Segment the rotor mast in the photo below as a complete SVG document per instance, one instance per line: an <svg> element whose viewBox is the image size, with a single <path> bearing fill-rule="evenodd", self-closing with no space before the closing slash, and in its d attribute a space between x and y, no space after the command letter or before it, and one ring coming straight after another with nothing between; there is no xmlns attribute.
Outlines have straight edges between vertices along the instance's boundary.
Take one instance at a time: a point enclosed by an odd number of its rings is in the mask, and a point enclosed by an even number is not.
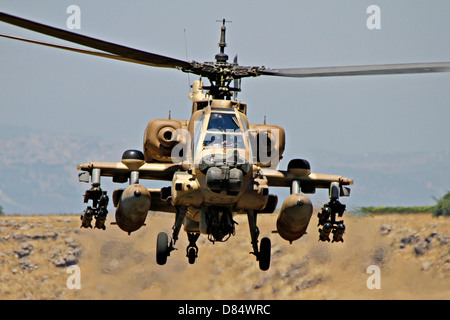
<svg viewBox="0 0 450 320"><path fill-rule="evenodd" d="M220 40L218 44L219 48L219 53L215 55L216 61L214 67L217 70L211 74L207 76L212 86L207 87L203 87L208 90L209 90L209 94L215 99L221 99L230 100L234 91L240 91L239 88L234 88L230 87L230 83L234 80L232 73L233 68L233 64L228 63L228 56L225 52L225 47L227 46L226 39L226 23L232 22L225 19L221 20L215 20L218 22L222 22Z"/></svg>

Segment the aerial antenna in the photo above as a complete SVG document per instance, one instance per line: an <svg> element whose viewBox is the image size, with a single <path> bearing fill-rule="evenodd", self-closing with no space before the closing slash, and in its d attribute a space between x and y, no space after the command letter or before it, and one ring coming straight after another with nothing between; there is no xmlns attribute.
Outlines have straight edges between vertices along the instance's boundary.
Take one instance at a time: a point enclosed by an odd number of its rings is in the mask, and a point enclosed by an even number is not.
<svg viewBox="0 0 450 320"><path fill-rule="evenodd" d="M233 21L228 21L224 19L222 20L216 20L216 22L222 22L221 33L220 41L218 45L219 45L220 51L215 57L216 58L216 62L220 64L221 63L227 63L228 57L229 56L225 54L225 47L227 46L225 38L226 34L226 25L224 25L228 22L230 23Z"/></svg>
<svg viewBox="0 0 450 320"><path fill-rule="evenodd" d="M186 32L186 28L184 28L184 32L185 48L186 58L187 62L189 60L188 55L187 39ZM188 83L189 91L192 92L191 88L190 73L188 73Z"/></svg>

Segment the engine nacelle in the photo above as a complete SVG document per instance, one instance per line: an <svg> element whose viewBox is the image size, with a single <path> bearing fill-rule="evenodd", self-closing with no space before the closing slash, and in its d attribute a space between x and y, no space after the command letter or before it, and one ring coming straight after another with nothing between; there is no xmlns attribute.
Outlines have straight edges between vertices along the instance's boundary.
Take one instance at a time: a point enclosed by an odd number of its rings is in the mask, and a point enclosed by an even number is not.
<svg viewBox="0 0 450 320"><path fill-rule="evenodd" d="M277 220L277 230L282 238L291 242L297 240L305 233L311 217L312 215L313 208L311 200L305 195L300 193L294 193L287 197L285 201L284 201Z"/></svg>
<svg viewBox="0 0 450 320"><path fill-rule="evenodd" d="M129 185L125 190L123 190L120 196L116 212L116 224L124 231L130 233L139 229L145 222L151 203L151 197L147 188L138 184ZM122 191L116 189L115 193ZM118 196L113 193L113 197Z"/></svg>
<svg viewBox="0 0 450 320"><path fill-rule="evenodd" d="M148 124L145 131L143 145L144 143L144 154L146 163L154 161L161 162L172 162L171 154L174 147L181 141L181 137L179 137L177 130L183 129L187 129L187 120L161 119L153 119Z"/></svg>
<svg viewBox="0 0 450 320"><path fill-rule="evenodd" d="M277 166L279 161L282 157L285 147L285 132L282 127L273 125L257 124L249 124L249 140L251 145L253 156L253 163L261 167Z"/></svg>

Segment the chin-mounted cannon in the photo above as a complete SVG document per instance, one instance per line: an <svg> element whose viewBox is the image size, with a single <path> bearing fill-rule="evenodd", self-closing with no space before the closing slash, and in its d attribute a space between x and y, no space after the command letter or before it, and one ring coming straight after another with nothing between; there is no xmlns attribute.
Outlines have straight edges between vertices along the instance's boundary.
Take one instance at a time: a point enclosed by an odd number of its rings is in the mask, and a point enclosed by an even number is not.
<svg viewBox="0 0 450 320"><path fill-rule="evenodd" d="M345 231L345 226L342 220L336 220L336 213L338 217L342 217L346 209L346 205L339 203L339 196L349 196L350 192L350 189L345 187L339 186L339 182L333 182L330 186L330 201L323 206L322 210L318 214L318 226L322 226L322 228L319 228L319 241L330 241L330 235L332 232L333 236L332 242L343 242L343 235Z"/></svg>
<svg viewBox="0 0 450 320"><path fill-rule="evenodd" d="M109 200L107 193L100 188L100 169L93 169L91 173L91 189L86 190L84 197L84 203L88 203L92 199L92 206L88 206L81 216L81 228L92 228L92 219L95 218L95 223L94 228L102 229L105 230L106 226L105 227L106 217L108 213L107 207ZM84 172L79 175L79 180L85 182L89 182L89 172Z"/></svg>

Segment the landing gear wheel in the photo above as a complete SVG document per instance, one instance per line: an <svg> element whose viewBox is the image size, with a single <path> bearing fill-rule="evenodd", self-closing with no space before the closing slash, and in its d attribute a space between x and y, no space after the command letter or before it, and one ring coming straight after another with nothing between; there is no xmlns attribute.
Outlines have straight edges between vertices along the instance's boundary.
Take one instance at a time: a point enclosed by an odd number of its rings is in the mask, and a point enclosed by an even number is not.
<svg viewBox="0 0 450 320"><path fill-rule="evenodd" d="M170 252L168 242L168 237L167 233L163 232L160 232L157 237L156 256L156 260L159 265L165 265L167 261L167 256L168 258Z"/></svg>
<svg viewBox="0 0 450 320"><path fill-rule="evenodd" d="M198 256L198 248L196 244L196 242L198 239L200 235L200 233L188 233L187 236L188 236L189 244L186 250L186 257L188 258L188 262L191 264L194 264L196 259Z"/></svg>
<svg viewBox="0 0 450 320"><path fill-rule="evenodd" d="M271 241L269 238L265 237L261 239L261 240L258 259L259 261L259 266L262 271L264 271L268 270L270 266L271 254Z"/></svg>
<svg viewBox="0 0 450 320"><path fill-rule="evenodd" d="M197 257L197 253L195 247L194 249L193 247L188 250L188 254L187 255L189 264L194 264Z"/></svg>

